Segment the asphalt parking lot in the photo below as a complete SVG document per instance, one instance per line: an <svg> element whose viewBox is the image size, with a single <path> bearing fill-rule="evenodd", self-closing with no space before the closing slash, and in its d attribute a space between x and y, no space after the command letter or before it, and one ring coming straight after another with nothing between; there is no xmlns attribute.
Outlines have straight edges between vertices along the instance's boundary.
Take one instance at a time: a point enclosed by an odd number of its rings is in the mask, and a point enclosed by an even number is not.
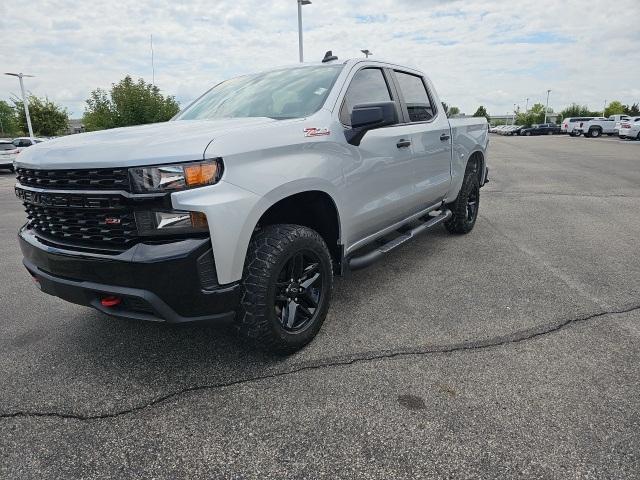
<svg viewBox="0 0 640 480"><path fill-rule="evenodd" d="M0 173L2 304L0 333L0 478L426 478L638 478L640 459L640 142L565 137L490 137L491 182L482 190L480 217L472 234L454 238L438 227L369 268L337 281L331 311L316 341L299 353L283 360L256 353L238 344L228 327L200 325L174 326L118 320L39 293L22 267L15 233L24 216L13 194L13 176Z"/></svg>

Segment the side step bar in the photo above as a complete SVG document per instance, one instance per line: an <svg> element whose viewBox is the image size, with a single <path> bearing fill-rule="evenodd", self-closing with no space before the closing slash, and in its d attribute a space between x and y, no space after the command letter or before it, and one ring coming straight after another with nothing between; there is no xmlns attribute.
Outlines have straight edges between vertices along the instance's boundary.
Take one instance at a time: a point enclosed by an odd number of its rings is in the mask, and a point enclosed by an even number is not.
<svg viewBox="0 0 640 480"><path fill-rule="evenodd" d="M368 266L376 261L385 254L389 252L415 237L450 218L452 214L451 210L446 210L439 215L434 217L426 217L428 220L408 231L403 231L401 235L373 250L363 255L359 256L351 257L349 261L349 270L357 270Z"/></svg>

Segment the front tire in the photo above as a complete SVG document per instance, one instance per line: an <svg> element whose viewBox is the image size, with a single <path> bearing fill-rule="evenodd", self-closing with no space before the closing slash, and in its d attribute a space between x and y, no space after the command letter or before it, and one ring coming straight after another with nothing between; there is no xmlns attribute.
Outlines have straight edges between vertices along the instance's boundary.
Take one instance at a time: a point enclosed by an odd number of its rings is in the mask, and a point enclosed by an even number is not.
<svg viewBox="0 0 640 480"><path fill-rule="evenodd" d="M477 218L480 200L480 189L478 175L474 169L467 168L461 189L455 201L449 205L453 215L450 219L445 222L445 227L450 233L459 234L468 234L473 228Z"/></svg>
<svg viewBox="0 0 640 480"><path fill-rule="evenodd" d="M283 354L293 353L308 344L316 335L324 322L329 306L332 287L332 261L326 244L318 233L306 227L290 224L279 224L268 226L254 234L248 249L242 283L242 297L238 312L236 326L240 335L254 346L263 350Z"/></svg>

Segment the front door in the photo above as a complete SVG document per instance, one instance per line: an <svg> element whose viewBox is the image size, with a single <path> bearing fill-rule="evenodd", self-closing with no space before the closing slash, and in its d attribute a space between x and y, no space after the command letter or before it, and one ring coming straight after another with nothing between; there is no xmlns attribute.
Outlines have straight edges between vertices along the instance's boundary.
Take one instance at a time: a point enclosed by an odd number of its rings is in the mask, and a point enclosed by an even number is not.
<svg viewBox="0 0 640 480"><path fill-rule="evenodd" d="M344 164L344 173L346 184L344 199L345 211L350 225L347 243L352 244L414 213L416 192L414 178L413 151L411 147L411 126L399 124L368 131L364 136L359 146L348 145L349 151L349 161ZM366 67L357 71L353 77L346 92L340 112L340 120L346 127L350 125L352 108L359 104L397 100L391 81L380 68Z"/></svg>

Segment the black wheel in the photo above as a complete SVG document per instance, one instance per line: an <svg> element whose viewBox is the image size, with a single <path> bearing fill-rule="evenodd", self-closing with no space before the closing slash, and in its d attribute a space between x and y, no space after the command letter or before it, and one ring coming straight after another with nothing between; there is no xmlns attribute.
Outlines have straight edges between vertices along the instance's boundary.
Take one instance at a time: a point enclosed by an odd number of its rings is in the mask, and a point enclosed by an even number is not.
<svg viewBox="0 0 640 480"><path fill-rule="evenodd" d="M596 128L589 131L590 137L594 138L598 138L601 134L602 133L600 129Z"/></svg>
<svg viewBox="0 0 640 480"><path fill-rule="evenodd" d="M639 141L640 141L640 132L639 132L635 139Z"/></svg>
<svg viewBox="0 0 640 480"><path fill-rule="evenodd" d="M445 227L450 233L461 234L469 233L474 227L478 214L480 198L480 190L479 181L477 173L474 169L468 168L465 175L461 189L457 198L449 207L454 215L445 222Z"/></svg>
<svg viewBox="0 0 640 480"><path fill-rule="evenodd" d="M332 266L330 254L322 237L315 231L299 225L281 224L268 226L254 234L247 253L242 284L242 297L237 317L237 328L240 334L258 348L279 353L292 353L309 343L319 331L328 311L332 286Z"/></svg>

